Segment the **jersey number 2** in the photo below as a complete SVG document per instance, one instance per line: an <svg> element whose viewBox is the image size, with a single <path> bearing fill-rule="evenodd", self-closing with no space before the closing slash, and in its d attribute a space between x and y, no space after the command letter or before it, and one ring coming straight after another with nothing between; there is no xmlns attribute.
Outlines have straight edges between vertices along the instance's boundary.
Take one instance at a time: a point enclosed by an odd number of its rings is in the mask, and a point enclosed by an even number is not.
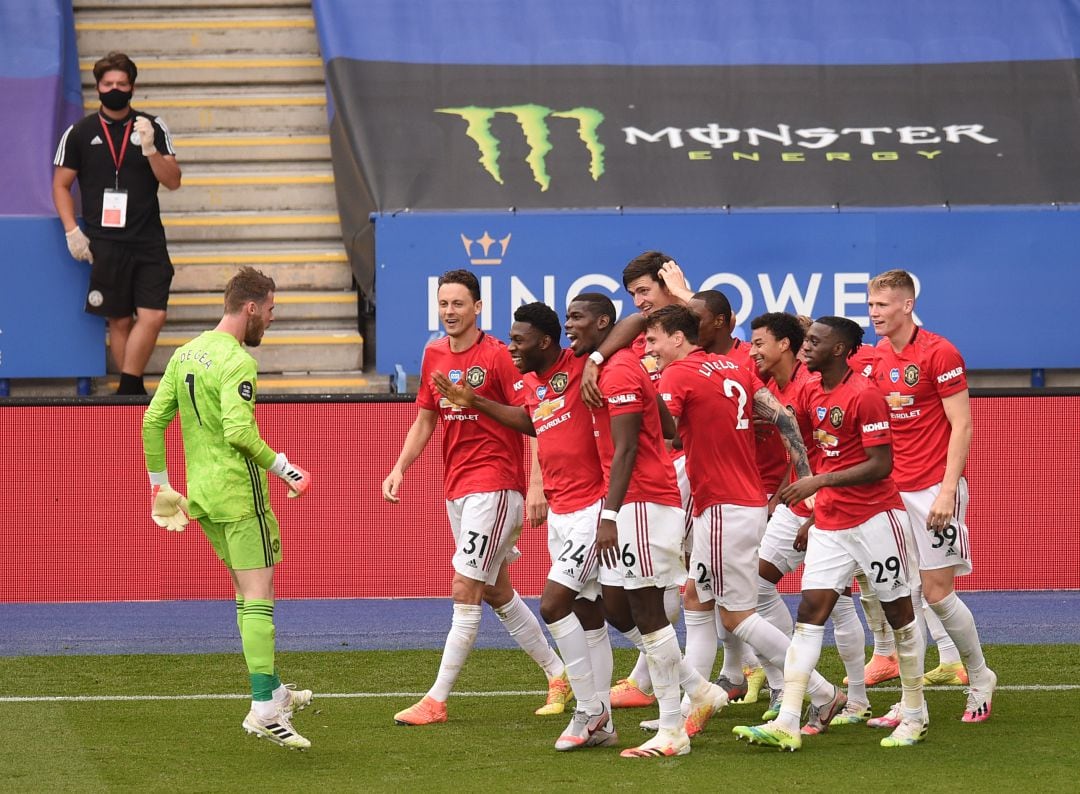
<svg viewBox="0 0 1080 794"><path fill-rule="evenodd" d="M746 407L748 400L747 392L739 382L726 378L723 382L724 392L727 397L731 398L738 397L738 402L736 428L738 430L745 430L749 428L749 418L746 414Z"/></svg>

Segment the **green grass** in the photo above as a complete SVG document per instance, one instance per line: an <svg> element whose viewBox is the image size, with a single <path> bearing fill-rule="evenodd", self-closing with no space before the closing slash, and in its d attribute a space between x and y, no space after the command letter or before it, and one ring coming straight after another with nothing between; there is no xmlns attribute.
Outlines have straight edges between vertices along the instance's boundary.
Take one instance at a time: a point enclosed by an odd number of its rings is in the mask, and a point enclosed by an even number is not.
<svg viewBox="0 0 1080 794"><path fill-rule="evenodd" d="M319 693L424 692L439 665L435 651L370 652L284 653L278 659L286 678L316 689L314 705L296 717L296 728L314 743L309 753L288 751L244 735L239 725L248 707L243 699L0 703L4 720L0 743L0 789L7 791L374 791L645 791L649 790L834 791L851 789L901 791L1076 791L1080 756L1080 691L1000 691L995 698L993 719L982 725L961 724L964 697L960 690L927 692L933 723L925 745L890 751L876 746L883 733L859 725L834 730L824 737L808 739L800 753L788 754L735 742L732 726L757 723L764 704L729 706L694 743L691 755L675 759L622 759L610 748L557 754L551 747L569 716L538 718L531 713L543 700L539 695L451 698L448 724L416 728L393 726L392 713L412 703L412 697L320 698ZM247 679L239 655L203 655L22 657L0 658L0 696L81 695L170 695L242 693ZM986 650L1003 686L1080 683L1080 646L993 646ZM537 669L517 651L476 651L459 679L458 691L538 691L544 686ZM644 709L615 712L623 748L643 740L636 722L656 715ZM834 681L843 675L833 649L825 649L821 671ZM898 695L870 690L875 713L881 713ZM625 673L633 663L630 653L619 651L615 671Z"/></svg>

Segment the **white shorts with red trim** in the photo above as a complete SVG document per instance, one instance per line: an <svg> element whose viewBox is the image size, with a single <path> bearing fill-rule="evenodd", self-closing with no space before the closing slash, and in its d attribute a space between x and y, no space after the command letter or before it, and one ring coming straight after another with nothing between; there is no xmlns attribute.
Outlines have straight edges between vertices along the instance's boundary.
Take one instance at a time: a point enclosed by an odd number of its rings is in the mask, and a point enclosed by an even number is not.
<svg viewBox="0 0 1080 794"><path fill-rule="evenodd" d="M694 582L699 600L704 603L715 600L718 605L730 611L754 610L758 599L758 548L767 523L767 506L752 507L733 505L714 505L707 508L694 518L694 543L690 563L690 579Z"/></svg>
<svg viewBox="0 0 1080 794"><path fill-rule="evenodd" d="M906 511L892 509L875 515L861 525L843 530L821 530L815 526L810 529L802 581L802 590L834 590L839 593L849 586L857 569L863 571L869 584L881 602L889 602L910 595L912 582L917 580L918 572L914 544Z"/></svg>
<svg viewBox="0 0 1080 794"><path fill-rule="evenodd" d="M804 560L806 552L794 550L794 544L798 531L806 519L797 515L786 505L781 503L777 505L768 523L760 546L759 555L760 559L770 563L785 575L794 571Z"/></svg>
<svg viewBox="0 0 1080 794"><path fill-rule="evenodd" d="M920 570L931 570L953 567L956 576L972 573L972 564L966 515L969 501L969 492L966 478L960 477L953 507L954 518L949 526L939 532L931 532L926 529L929 510L941 489L941 484L916 492L900 492L909 516L917 546Z"/></svg>
<svg viewBox="0 0 1080 794"><path fill-rule="evenodd" d="M466 577L494 585L503 562L511 562L520 555L514 545L521 532L524 500L519 492L510 490L471 494L445 503L455 541L455 552L452 560L454 571Z"/></svg>
<svg viewBox="0 0 1080 794"><path fill-rule="evenodd" d="M621 587L625 589L639 589L647 587L665 588L681 584L687 577L681 545L684 528L684 513L681 507L642 502L630 502L622 505L616 523L618 533L617 566L612 569L600 564L599 580L601 585Z"/></svg>
<svg viewBox="0 0 1080 794"><path fill-rule="evenodd" d="M580 598L594 600L601 594L598 579L598 562L595 543L596 535L604 500L599 498L594 504L580 510L565 514L559 514L549 510L547 521L548 529L548 544L552 565L547 578L578 593Z"/></svg>
<svg viewBox="0 0 1080 794"><path fill-rule="evenodd" d="M692 552L693 544L693 523L694 507L690 484L686 470L686 456L682 455L672 460L684 512L684 531L682 548L685 556Z"/></svg>

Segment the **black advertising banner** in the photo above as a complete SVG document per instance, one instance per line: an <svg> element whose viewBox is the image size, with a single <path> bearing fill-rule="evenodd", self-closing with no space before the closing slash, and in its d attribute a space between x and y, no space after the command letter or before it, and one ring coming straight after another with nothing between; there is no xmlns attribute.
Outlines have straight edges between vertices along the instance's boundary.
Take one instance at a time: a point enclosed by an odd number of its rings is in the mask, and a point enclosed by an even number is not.
<svg viewBox="0 0 1080 794"><path fill-rule="evenodd" d="M338 189L373 210L486 208L855 207L1042 204L1080 201L1080 104L1076 102L1077 60L858 66L511 66L375 62L336 58L327 67L336 115L331 136L337 166L347 162L356 182Z"/></svg>

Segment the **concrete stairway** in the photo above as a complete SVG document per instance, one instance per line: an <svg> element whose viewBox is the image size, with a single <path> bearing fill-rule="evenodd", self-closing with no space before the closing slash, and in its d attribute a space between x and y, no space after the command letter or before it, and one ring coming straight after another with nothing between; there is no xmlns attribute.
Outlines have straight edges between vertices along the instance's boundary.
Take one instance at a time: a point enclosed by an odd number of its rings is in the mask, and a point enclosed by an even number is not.
<svg viewBox="0 0 1080 794"><path fill-rule="evenodd" d="M239 264L249 264L271 275L278 283L276 319L262 346L252 351L260 363L260 389L275 392L348 392L388 390L389 379L363 374L363 340L358 332L358 298L341 240L330 157L324 75L309 1L303 0L74 0L75 18L87 113L98 107L90 68L95 60L111 50L126 51L140 68L133 105L163 118L170 128L184 177L179 191L159 193L175 273L168 320L147 371L147 384L153 385L176 347L216 323L221 311L221 288ZM97 384L97 393L110 393L114 379Z"/></svg>

